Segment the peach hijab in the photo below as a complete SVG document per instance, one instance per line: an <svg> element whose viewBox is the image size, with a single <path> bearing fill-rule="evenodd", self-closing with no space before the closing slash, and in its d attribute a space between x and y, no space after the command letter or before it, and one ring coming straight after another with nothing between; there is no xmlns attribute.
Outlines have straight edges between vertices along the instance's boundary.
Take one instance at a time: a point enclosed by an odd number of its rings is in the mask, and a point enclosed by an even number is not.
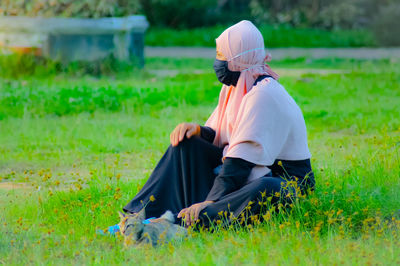
<svg viewBox="0 0 400 266"><path fill-rule="evenodd" d="M263 101L243 101L243 99L252 88L254 83L258 76L263 75L270 75L276 80L278 76L266 63L271 57L265 53L263 37L259 30L249 21L244 20L228 28L215 40L219 51L227 58L228 64L228 68L232 71L241 71L236 87L223 85L219 97L218 105L206 123L206 125L212 128L217 132L213 144L219 147L224 147L224 157L232 157L241 158L259 165L268 165L269 161L264 147L268 144L268 140L260 136L258 130L262 130L262 125L265 119L265 116L254 116L256 110Z"/></svg>

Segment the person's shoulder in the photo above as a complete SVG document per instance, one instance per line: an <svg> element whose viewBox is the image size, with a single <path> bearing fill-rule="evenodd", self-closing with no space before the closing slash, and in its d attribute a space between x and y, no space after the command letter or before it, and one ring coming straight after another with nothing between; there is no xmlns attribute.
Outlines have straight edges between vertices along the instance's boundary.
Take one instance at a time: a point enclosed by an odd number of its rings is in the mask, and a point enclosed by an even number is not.
<svg viewBox="0 0 400 266"><path fill-rule="evenodd" d="M272 78L266 78L260 81L255 85L253 87L249 94L250 97L274 97L281 92L285 90L281 84L279 82Z"/></svg>
<svg viewBox="0 0 400 266"><path fill-rule="evenodd" d="M257 106L261 106L267 109L271 112L289 113L289 114L293 113L297 105L294 100L289 94L283 86L276 80L272 78L266 78L255 85L250 92L247 98L247 104Z"/></svg>
<svg viewBox="0 0 400 266"><path fill-rule="evenodd" d="M280 93L277 93L279 84L274 79L270 78L265 79L260 81L252 87L251 91L247 93L243 99L243 104L247 106L247 108L252 108L256 106L269 109L277 109L280 101L279 97L276 96Z"/></svg>

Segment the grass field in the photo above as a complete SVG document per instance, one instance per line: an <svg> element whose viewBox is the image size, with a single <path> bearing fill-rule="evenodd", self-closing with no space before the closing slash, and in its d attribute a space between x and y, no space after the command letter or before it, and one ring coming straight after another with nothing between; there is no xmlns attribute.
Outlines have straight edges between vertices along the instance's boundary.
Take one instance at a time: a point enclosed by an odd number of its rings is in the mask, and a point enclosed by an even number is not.
<svg viewBox="0 0 400 266"><path fill-rule="evenodd" d="M281 82L302 108L307 124L312 161L317 183L315 193L296 202L292 212L276 214L272 211L266 214L266 221L243 228L221 229L214 233L193 232L185 242L166 245L155 249L148 246L124 249L120 238L98 237L94 230L118 223L117 211L137 193L169 144L169 132L181 121L204 123L217 103L220 86L212 71L212 59L175 59L149 58L145 69L128 74L97 78L88 76L54 75L46 77L32 76L13 78L3 75L0 80L0 264L119 264L126 263L151 264L306 264L400 264L400 258L400 106L400 62L391 60L367 61L332 59L311 60L303 59L278 61L271 64L281 76Z"/></svg>
<svg viewBox="0 0 400 266"><path fill-rule="evenodd" d="M363 47L378 46L373 33L365 29L353 30L328 30L308 28L293 28L289 26L257 25L265 39L265 46L270 48L277 47ZM178 30L166 28L151 28L146 32L145 41L146 45L151 46L190 46L215 47L215 40L228 26L217 25L212 27L190 29Z"/></svg>

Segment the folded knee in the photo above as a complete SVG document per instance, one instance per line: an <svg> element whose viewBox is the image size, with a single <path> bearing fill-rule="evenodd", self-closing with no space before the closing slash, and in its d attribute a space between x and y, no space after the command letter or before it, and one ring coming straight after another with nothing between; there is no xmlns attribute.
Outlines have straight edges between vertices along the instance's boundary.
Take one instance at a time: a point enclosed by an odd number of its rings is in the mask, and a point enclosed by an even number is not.
<svg viewBox="0 0 400 266"><path fill-rule="evenodd" d="M196 136L192 136L191 138L183 137L185 138L181 141L179 143L177 146L171 146L172 148L177 149L186 149L195 147L200 143L201 139L200 137Z"/></svg>

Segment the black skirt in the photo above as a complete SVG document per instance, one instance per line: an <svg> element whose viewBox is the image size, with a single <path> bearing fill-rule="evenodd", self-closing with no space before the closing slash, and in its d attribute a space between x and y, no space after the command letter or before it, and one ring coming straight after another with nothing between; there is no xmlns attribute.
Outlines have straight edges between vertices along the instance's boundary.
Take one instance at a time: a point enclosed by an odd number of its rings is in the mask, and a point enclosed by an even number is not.
<svg viewBox="0 0 400 266"><path fill-rule="evenodd" d="M161 216L165 211L169 210L176 215L183 209L197 203L204 201L213 186L217 174L214 170L221 162L223 149L219 148L199 137L195 136L189 139L185 139L176 146L170 145L145 184L138 194L122 209L126 212L138 212L145 206L146 218ZM221 211L231 213L237 218L250 202L262 201L278 192L282 193L282 188L286 186L287 181L297 179L302 193L306 193L308 189L313 189L315 183L309 159L306 160L296 161L275 160L274 165L270 166L271 172L266 176L257 179L246 184L239 189L224 196L217 201L207 206L200 214L200 220L206 226L218 217ZM260 212L259 204L253 204L250 211L254 214ZM273 197L272 204L280 198ZM176 219L176 223L181 223L180 219Z"/></svg>

